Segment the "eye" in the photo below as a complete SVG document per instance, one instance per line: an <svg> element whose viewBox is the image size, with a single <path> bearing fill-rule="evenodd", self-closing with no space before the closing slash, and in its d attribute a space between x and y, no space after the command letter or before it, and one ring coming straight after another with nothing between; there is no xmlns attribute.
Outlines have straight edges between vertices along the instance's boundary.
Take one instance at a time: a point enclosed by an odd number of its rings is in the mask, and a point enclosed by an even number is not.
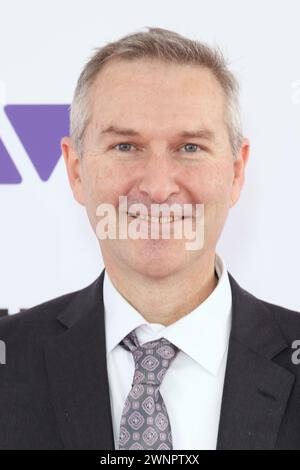
<svg viewBox="0 0 300 470"><path fill-rule="evenodd" d="M118 151L119 150L124 153L124 152L128 152L133 145L129 143L120 143L114 146L114 149L115 147Z"/></svg>
<svg viewBox="0 0 300 470"><path fill-rule="evenodd" d="M201 148L198 144L188 143L186 144L182 147L180 148L185 148L187 151L187 153L195 153L197 150L197 148L201 150Z"/></svg>
<svg viewBox="0 0 300 470"><path fill-rule="evenodd" d="M134 147L133 144L128 143L126 142L122 142L124 143L119 143L112 148L115 149L116 149L123 153L127 153ZM196 153L198 149L201 150L203 149L197 144L189 143L188 143L183 146L180 148L184 148L187 154L188 153Z"/></svg>

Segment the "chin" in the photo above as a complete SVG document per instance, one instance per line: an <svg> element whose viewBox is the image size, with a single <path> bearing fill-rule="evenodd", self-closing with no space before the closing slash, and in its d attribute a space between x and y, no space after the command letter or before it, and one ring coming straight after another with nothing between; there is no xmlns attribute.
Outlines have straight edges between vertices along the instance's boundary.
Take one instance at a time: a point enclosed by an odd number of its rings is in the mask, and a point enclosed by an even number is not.
<svg viewBox="0 0 300 470"><path fill-rule="evenodd" d="M143 262L140 258L133 266L134 270L140 273L140 275L148 277L154 279L163 279L171 275L180 270L181 267L183 267L183 260L174 260L169 259L163 260L164 259L154 260L154 259Z"/></svg>

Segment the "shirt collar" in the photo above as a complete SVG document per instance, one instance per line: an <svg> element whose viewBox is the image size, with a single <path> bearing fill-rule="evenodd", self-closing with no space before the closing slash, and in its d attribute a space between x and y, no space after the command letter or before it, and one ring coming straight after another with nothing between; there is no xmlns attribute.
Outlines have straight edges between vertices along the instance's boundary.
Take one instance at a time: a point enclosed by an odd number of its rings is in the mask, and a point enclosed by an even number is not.
<svg viewBox="0 0 300 470"><path fill-rule="evenodd" d="M149 323L144 318L118 291L113 284L106 270L103 285L103 296L105 317L106 345L107 354L111 352L129 332L135 329L140 343L164 337L177 346L180 350L198 363L213 375L217 375L224 355L228 346L231 323L231 312L232 304L231 289L227 271L224 261L217 253L215 259L215 268L218 278L218 284L210 295L198 306L191 312L169 326L156 323Z"/></svg>

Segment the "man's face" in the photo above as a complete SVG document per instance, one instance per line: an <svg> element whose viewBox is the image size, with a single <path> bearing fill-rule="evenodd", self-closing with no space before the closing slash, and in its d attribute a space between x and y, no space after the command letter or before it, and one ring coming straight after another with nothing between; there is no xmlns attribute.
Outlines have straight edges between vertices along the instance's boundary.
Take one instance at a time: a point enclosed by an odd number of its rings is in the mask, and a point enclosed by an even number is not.
<svg viewBox="0 0 300 470"><path fill-rule="evenodd" d="M85 206L94 232L99 221L95 211L100 203L111 203L119 212L119 196L127 196L128 209L132 203L142 203L150 210L152 204L180 204L204 205L204 244L200 250L186 250L187 239L156 239L108 239L100 241L104 263L124 270L132 270L144 276L158 279L191 269L197 269L197 263L209 258L213 253L230 208L238 200L244 177L244 167L248 157L248 142L244 141L238 160L234 162L226 123L226 102L221 86L209 70L198 66L165 64L156 60L124 61L109 62L99 74L91 90L91 118L86 129L84 140L84 152L80 163L69 139L65 138L61 143L67 167L69 178L76 200ZM202 135L190 137L182 134L203 131ZM114 128L114 132L102 132L108 129ZM129 224L133 218L126 215Z"/></svg>

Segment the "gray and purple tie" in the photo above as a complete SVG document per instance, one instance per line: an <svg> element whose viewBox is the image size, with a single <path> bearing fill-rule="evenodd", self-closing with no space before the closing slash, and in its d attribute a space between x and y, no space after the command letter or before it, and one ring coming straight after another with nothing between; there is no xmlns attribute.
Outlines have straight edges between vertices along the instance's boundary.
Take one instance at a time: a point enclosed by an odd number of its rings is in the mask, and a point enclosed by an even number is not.
<svg viewBox="0 0 300 470"><path fill-rule="evenodd" d="M119 439L119 450L169 450L173 449L171 429L167 410L159 389L168 368L178 352L178 348L167 340L163 338L140 345L134 330L124 338L120 344L127 349L132 352L135 364L135 370L131 389L125 403L121 419Z"/></svg>

